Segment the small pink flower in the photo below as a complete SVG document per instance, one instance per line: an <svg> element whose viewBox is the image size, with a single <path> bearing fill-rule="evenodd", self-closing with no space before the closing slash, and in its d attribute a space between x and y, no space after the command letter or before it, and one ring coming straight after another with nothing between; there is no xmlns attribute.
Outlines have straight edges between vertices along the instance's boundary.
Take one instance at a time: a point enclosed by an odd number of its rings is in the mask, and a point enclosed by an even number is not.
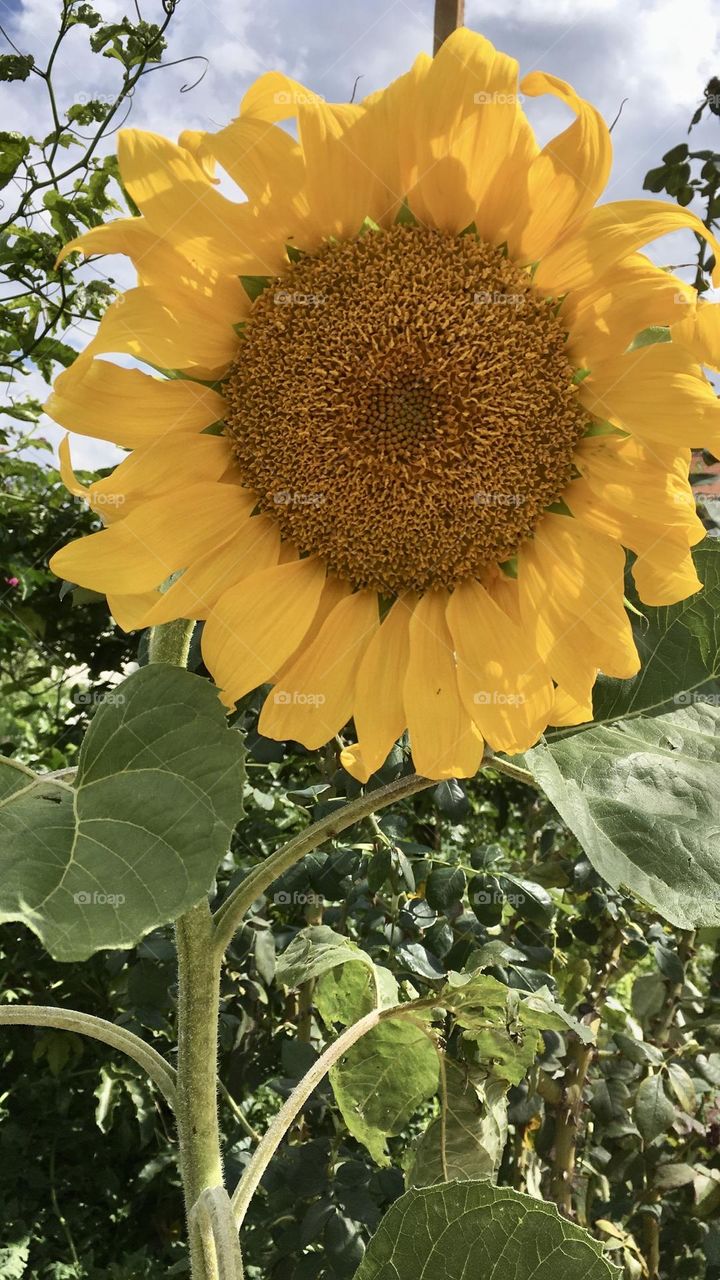
<svg viewBox="0 0 720 1280"><path fill-rule="evenodd" d="M5 582L9 587L15 587L19 585L19 579L14 576L5 578Z"/></svg>

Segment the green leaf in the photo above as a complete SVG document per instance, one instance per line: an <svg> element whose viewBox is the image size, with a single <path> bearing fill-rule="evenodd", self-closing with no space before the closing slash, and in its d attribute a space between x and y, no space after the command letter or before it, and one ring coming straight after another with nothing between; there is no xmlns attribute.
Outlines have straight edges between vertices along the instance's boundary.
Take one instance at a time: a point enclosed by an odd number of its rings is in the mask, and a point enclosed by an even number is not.
<svg viewBox="0 0 720 1280"><path fill-rule="evenodd" d="M29 140L19 133L5 132L0 132L0 190L8 185L23 159L28 155L30 149Z"/></svg>
<svg viewBox="0 0 720 1280"><path fill-rule="evenodd" d="M349 939L333 931L330 927L319 925L301 930L277 960L276 971L276 981L290 988L297 987L323 974L337 966L352 962L363 965L372 971L375 967L370 956Z"/></svg>
<svg viewBox="0 0 720 1280"><path fill-rule="evenodd" d="M422 1280L435 1276L444 1280L528 1280L620 1280L620 1271L605 1258L601 1245L585 1231L562 1218L554 1206L504 1187L498 1188L485 1181L457 1181L407 1192L389 1208L376 1235L372 1238L354 1280Z"/></svg>
<svg viewBox="0 0 720 1280"><path fill-rule="evenodd" d="M657 1074L647 1077L640 1083L635 1098L633 1113L636 1125L645 1143L649 1144L657 1137L667 1132L674 1119L675 1113L674 1105L666 1095L662 1075Z"/></svg>
<svg viewBox="0 0 720 1280"><path fill-rule="evenodd" d="M694 550L693 558L704 589L676 605L646 610L634 594L630 600L645 616L634 623L635 639L641 661L639 674L628 681L599 677L593 693L594 724L637 715L656 715L705 699L720 701L720 542L716 539L708 539Z"/></svg>
<svg viewBox="0 0 720 1280"><path fill-rule="evenodd" d="M384 1020L357 1041L331 1070L329 1076L336 1100L350 1133L366 1146L379 1165L389 1165L386 1138L402 1131L420 1104L436 1092L439 1080L439 1066L436 1048L424 1030L406 1017L398 1016Z"/></svg>
<svg viewBox="0 0 720 1280"><path fill-rule="evenodd" d="M595 728L533 748L526 756L527 765L601 876L615 888L627 887L676 926L687 929L720 923L720 853L716 839L720 794L720 707L700 703L654 719L642 718Z"/></svg>
<svg viewBox="0 0 720 1280"><path fill-rule="evenodd" d="M114 689L96 712L82 748L74 787L33 773L12 761L0 761L0 920L20 920L33 930L56 960L82 960L101 948L129 948L153 928L172 921L207 894L242 808L243 741L228 725L214 689L208 682L181 669L156 664L139 670Z"/></svg>
<svg viewBox="0 0 720 1280"><path fill-rule="evenodd" d="M510 1086L508 1081L493 1077L447 1057L445 1063L446 1086L441 1115L431 1122L417 1143L408 1175L408 1186L427 1186L452 1179L463 1180L495 1177L507 1139L507 1093Z"/></svg>
<svg viewBox="0 0 720 1280"><path fill-rule="evenodd" d="M0 82L19 81L27 80L34 65L33 55L9 54L0 55Z"/></svg>

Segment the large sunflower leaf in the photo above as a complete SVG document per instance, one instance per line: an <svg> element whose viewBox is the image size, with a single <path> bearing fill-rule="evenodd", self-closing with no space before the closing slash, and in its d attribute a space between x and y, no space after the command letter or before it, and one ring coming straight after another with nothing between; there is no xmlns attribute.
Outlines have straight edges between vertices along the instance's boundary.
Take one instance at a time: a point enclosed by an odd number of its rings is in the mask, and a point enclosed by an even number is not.
<svg viewBox="0 0 720 1280"><path fill-rule="evenodd" d="M238 732L229 728L215 692L209 682L180 669L155 664L138 671L117 687L96 713L83 744L74 785L38 776L13 761L0 761L0 920L20 920L33 930L56 960L83 960L99 949L130 947L154 927L170 922L206 895L242 811L243 743Z"/></svg>
<svg viewBox="0 0 720 1280"><path fill-rule="evenodd" d="M625 681L600 676L593 691L594 723L604 723L630 716L663 714L681 706L703 701L720 702L720 539L709 538L694 550L694 560L704 590L675 605L661 608L652 608L642 604L629 586L631 602L641 613L633 617L633 630L642 665L638 675ZM561 730L547 737L567 736L568 730Z"/></svg>
<svg viewBox="0 0 720 1280"><path fill-rule="evenodd" d="M437 1276L445 1280L469 1280L470 1276L498 1280L619 1280L621 1272L604 1255L601 1245L585 1231L561 1217L556 1207L505 1187L495 1187L487 1181L455 1181L407 1192L390 1207L376 1235L372 1238L354 1280L428 1280Z"/></svg>
<svg viewBox="0 0 720 1280"><path fill-rule="evenodd" d="M652 906L671 923L682 928L720 924L720 707L700 702L663 716L622 721L539 745L526 754L527 765L600 874L615 887L626 887Z"/></svg>

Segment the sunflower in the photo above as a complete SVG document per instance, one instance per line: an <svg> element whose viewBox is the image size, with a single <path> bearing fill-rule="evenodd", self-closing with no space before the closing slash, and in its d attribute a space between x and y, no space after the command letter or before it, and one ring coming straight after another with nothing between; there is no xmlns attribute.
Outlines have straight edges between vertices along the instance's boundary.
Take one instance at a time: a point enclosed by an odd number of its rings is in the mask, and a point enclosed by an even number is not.
<svg viewBox="0 0 720 1280"><path fill-rule="evenodd" d="M720 451L720 405L702 369L718 351L714 307L637 251L661 235L686 227L720 247L689 209L653 200L597 204L611 171L611 140L601 116L563 80L534 71L519 84L517 62L464 28L449 37L434 60L421 55L406 74L357 105L330 104L281 73L264 74L248 90L237 118L217 132L184 132L177 143L134 129L120 134L121 181L142 215L91 229L63 250L126 254L137 269L139 283L109 306L90 345L56 383L47 411L68 430L105 438L131 451L110 476L84 490L74 478L66 439L61 449L63 474L108 526L59 550L51 562L56 574L107 595L113 616L127 630L183 618L204 620L201 651L227 705L270 683L258 726L263 735L319 748L353 720L358 741L342 750L343 764L365 782L407 730L417 771L432 778L473 775L488 747L513 754L532 746L547 726L588 722L597 673L629 679L640 666L622 593L627 549L639 596L649 605L668 605L700 589L689 548L704 536L687 479L692 446ZM524 97L558 98L576 117L567 129L541 149L522 109ZM232 200L218 187L217 165L246 196ZM663 326L666 342L634 342L649 326ZM108 354L134 358L144 369L108 362Z"/></svg>

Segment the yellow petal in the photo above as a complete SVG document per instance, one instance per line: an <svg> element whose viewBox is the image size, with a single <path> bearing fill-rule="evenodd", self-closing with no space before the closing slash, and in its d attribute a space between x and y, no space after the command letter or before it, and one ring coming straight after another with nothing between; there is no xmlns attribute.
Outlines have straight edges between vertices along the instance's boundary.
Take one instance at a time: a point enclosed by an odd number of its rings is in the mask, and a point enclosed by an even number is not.
<svg viewBox="0 0 720 1280"><path fill-rule="evenodd" d="M589 668L598 667L609 675L627 679L639 670L639 661L624 603L624 576L625 554L620 544L587 529L578 521L564 516L546 515L532 540L521 547L518 559L521 608L526 626L556 681L581 703L586 700L588 688L585 675ZM577 646L578 653L573 659L572 646Z"/></svg>
<svg viewBox="0 0 720 1280"><path fill-rule="evenodd" d="M681 316L694 314L696 292L681 280L656 266L641 254L632 254L603 275L600 280L585 288L572 290L565 299L560 311L561 322L568 330L567 350L574 364L592 366L596 363L624 352L638 333L650 326L672 325Z"/></svg>
<svg viewBox="0 0 720 1280"><path fill-rule="evenodd" d="M252 574L271 568L279 562L280 540L278 527L270 518L261 515L253 517L249 516L227 541L194 560L182 574L158 599L154 599L142 619L142 626L153 626L178 618L205 619L220 596Z"/></svg>
<svg viewBox="0 0 720 1280"><path fill-rule="evenodd" d="M464 705L459 692L452 640L445 617L448 595L447 591L434 591L425 594L414 607L409 626L410 650L403 690L403 697L415 768L419 774L434 779L474 776L481 762L484 744Z"/></svg>
<svg viewBox="0 0 720 1280"><path fill-rule="evenodd" d="M720 304L699 301L696 312L691 311L685 314L671 328L672 342L686 347L701 364L715 370L720 369Z"/></svg>
<svg viewBox="0 0 720 1280"><path fill-rule="evenodd" d="M218 393L191 380L172 380L157 378L136 370L126 369L83 354L56 379L53 390L45 406L48 415L65 428L83 435L106 439L126 448L139 447L173 432L198 432L224 418L226 403Z"/></svg>
<svg viewBox="0 0 720 1280"><path fill-rule="evenodd" d="M251 201L260 201L264 196L287 201L296 200L304 184L305 168L302 151L296 141L284 130L257 119L241 115L219 131L202 135L202 151L215 159Z"/></svg>
<svg viewBox="0 0 720 1280"><path fill-rule="evenodd" d="M631 569L641 601L652 606L663 606L676 603L687 598L702 589L702 583L698 577L690 550L673 537L672 531L662 532L656 541L639 553Z"/></svg>
<svg viewBox="0 0 720 1280"><path fill-rule="evenodd" d="M407 726L403 698L403 683L409 658L409 620L417 598L412 594L396 600L367 647L358 671L354 697L353 712L358 744L342 752L341 761L351 774L363 783L382 765L394 744Z"/></svg>
<svg viewBox="0 0 720 1280"><path fill-rule="evenodd" d="M578 725L592 721L593 713L592 698L591 693L585 702L581 704L559 687L556 687L553 708L548 722L555 727L568 727Z"/></svg>
<svg viewBox="0 0 720 1280"><path fill-rule="evenodd" d="M142 505L107 529L70 543L52 557L50 567L55 574L79 585L105 593L134 594L156 587L171 575L222 542L230 531L241 524L247 516L248 493L237 486L205 482L170 492Z"/></svg>
<svg viewBox="0 0 720 1280"><path fill-rule="evenodd" d="M110 475L91 485L86 496L92 507L105 517L106 512L123 517L142 504L168 491L187 487L199 481L217 481L223 476L233 459L229 444L225 437L185 435L180 437L175 443L170 457L167 441L161 440L135 451L115 468Z"/></svg>
<svg viewBox="0 0 720 1280"><path fill-rule="evenodd" d="M270 71L257 78L246 92L241 103L240 116L272 123L296 117L299 106L324 101L321 96L314 93L299 82L287 76L283 73Z"/></svg>
<svg viewBox="0 0 720 1280"><path fill-rule="evenodd" d="M125 353L164 369L198 369L222 373L238 354L239 340L229 316L217 315L204 298L185 292L167 290L153 286L142 286L128 291L113 302L103 315L96 335L86 349L85 354ZM239 309L237 319L243 318Z"/></svg>
<svg viewBox="0 0 720 1280"><path fill-rule="evenodd" d="M149 611L161 596L157 589L149 592L121 595L110 592L107 597L108 605L111 614L116 623L123 631L128 632L144 628L145 624L144 619Z"/></svg>
<svg viewBox="0 0 720 1280"><path fill-rule="evenodd" d="M378 626L378 601L375 591L360 591L343 598L331 612L315 637L284 673L265 701L258 725L260 733L272 739L298 741L311 750L322 746L343 727L351 717L356 675L361 658Z"/></svg>
<svg viewBox="0 0 720 1280"><path fill-rule="evenodd" d="M518 63L496 49L484 37L460 27L444 42L425 76L419 96L416 132L418 153L418 178L409 198L411 207L419 218L455 234L477 218L482 222L482 207L486 197L492 198L495 181L513 145L521 114L518 102Z"/></svg>
<svg viewBox="0 0 720 1280"><path fill-rule="evenodd" d="M591 104L580 98L568 83L546 73L532 72L521 83L522 92L532 97L548 93L560 99L576 114L577 119L562 133L551 140L533 161L528 172L528 213L520 209L517 222L509 234L510 251L526 261L535 261L547 253L569 225L592 207L604 190L612 165L612 145L609 132L600 114Z"/></svg>
<svg viewBox="0 0 720 1280"><path fill-rule="evenodd" d="M448 604L447 617L457 656L459 690L467 711L485 739L494 750L516 753L526 750L536 742L546 726L553 701L553 685L544 664L529 642L525 633L514 623L478 582L467 580L453 590Z"/></svg>
<svg viewBox="0 0 720 1280"><path fill-rule="evenodd" d="M219 193L201 167L188 150L159 135L137 130L124 130L119 133L118 160L123 182L151 228L193 261L238 274L264 274L265 267L258 250L258 223L251 206L232 203Z"/></svg>
<svg viewBox="0 0 720 1280"><path fill-rule="evenodd" d="M644 347L595 365L590 375L580 383L579 398L588 411L648 440L675 446L696 448L720 446L720 402L691 353L673 343L661 343Z"/></svg>
<svg viewBox="0 0 720 1280"><path fill-rule="evenodd" d="M690 450L672 450L663 445L646 444L634 438L595 437L583 442L576 452L575 464L584 479L571 484L563 497L571 505L569 495L581 494L584 502L594 496L594 505L609 508L612 519L628 518L662 526L685 529L692 542L704 537L703 527L697 516L695 502L689 479Z"/></svg>
<svg viewBox="0 0 720 1280"><path fill-rule="evenodd" d="M325 576L325 565L318 558L307 558L286 563L255 573L224 593L214 604L203 631L202 648L204 660L222 694L223 703L230 706L246 693L264 683L277 671L301 642L311 625L321 597Z"/></svg>
<svg viewBox="0 0 720 1280"><path fill-rule="evenodd" d="M622 259L660 236L688 228L708 241L718 259L713 278L715 283L720 283L720 244L698 217L685 208L661 201L637 200L608 203L593 208L576 228L571 229L558 245L543 257L534 276L534 285L557 295L572 289L590 285Z"/></svg>
<svg viewBox="0 0 720 1280"><path fill-rule="evenodd" d="M327 575L319 603L312 623L296 651L292 653L279 670L270 677L271 683L275 684L282 680L283 675L315 638L326 620L340 602L352 593L352 587L348 582L333 575ZM296 547L288 542L282 542L278 562L285 563L299 558Z"/></svg>

